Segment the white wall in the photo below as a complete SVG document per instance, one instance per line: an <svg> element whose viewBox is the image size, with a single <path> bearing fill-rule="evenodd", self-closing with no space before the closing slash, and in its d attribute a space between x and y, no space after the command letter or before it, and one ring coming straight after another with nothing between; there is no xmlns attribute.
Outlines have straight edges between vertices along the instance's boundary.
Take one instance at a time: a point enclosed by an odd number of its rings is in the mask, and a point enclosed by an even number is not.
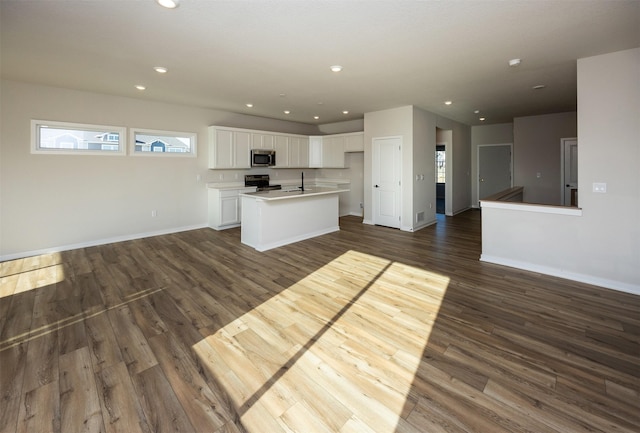
<svg viewBox="0 0 640 433"><path fill-rule="evenodd" d="M454 162L453 169L453 213L468 208L471 195L469 178L470 174L470 128L455 121L439 117L432 113L412 106L398 108L370 113L365 113L365 174L364 178L365 198L369 198L365 204L365 222L371 223L371 198L373 193L371 186L371 170L372 164L371 145L374 137L402 136L402 196L401 229L410 231L419 229L436 221L435 149L436 145L437 127L452 130ZM424 221L416 222L416 214L424 212ZM424 176L420 179L416 179L416 175Z"/></svg>
<svg viewBox="0 0 640 433"><path fill-rule="evenodd" d="M378 137L385 137L398 136L402 137L402 164L403 170L402 177L403 181L402 206L401 214L403 222L407 218L411 219L412 186L411 175L413 140L412 117L413 108L408 106L368 113L364 114L364 188L365 204L364 221L372 224L372 199L373 195L372 186L372 139ZM435 186L434 188L434 201L435 199Z"/></svg>
<svg viewBox="0 0 640 433"><path fill-rule="evenodd" d="M640 82L640 49L634 49L578 60L578 128L579 204L582 209L582 216L574 216L529 212L521 210L483 208L483 260L561 276L633 293L640 294L640 225L637 220L640 213ZM606 194L591 192L594 181L607 183Z"/></svg>
<svg viewBox="0 0 640 433"><path fill-rule="evenodd" d="M577 130L576 120L577 116L576 112L569 112L544 115L514 118L514 153L513 157L514 165L514 186L524 186L523 202L562 205L561 194L561 138L576 138Z"/></svg>
<svg viewBox="0 0 640 433"><path fill-rule="evenodd" d="M408 175L403 178L403 188L410 184L413 190L411 200L412 208L407 210L407 220L403 214L404 229L418 229L424 226L432 224L436 221L436 199L435 166L436 134L437 117L432 113L413 107L413 155L407 155L410 164L402 166L410 168ZM424 221L418 223L417 216L420 212L424 212ZM422 176L418 181L416 175Z"/></svg>
<svg viewBox="0 0 640 433"><path fill-rule="evenodd" d="M318 134L318 129L314 126L217 111L2 80L0 97L2 129L0 135L0 258L9 258L49 250L190 228L207 225L207 182L219 179L218 173L208 169L207 126L215 124L302 134ZM189 132L198 133L198 158L184 158L125 156L34 155L30 153L30 119L50 120ZM157 210L157 217L151 219L151 210Z"/></svg>

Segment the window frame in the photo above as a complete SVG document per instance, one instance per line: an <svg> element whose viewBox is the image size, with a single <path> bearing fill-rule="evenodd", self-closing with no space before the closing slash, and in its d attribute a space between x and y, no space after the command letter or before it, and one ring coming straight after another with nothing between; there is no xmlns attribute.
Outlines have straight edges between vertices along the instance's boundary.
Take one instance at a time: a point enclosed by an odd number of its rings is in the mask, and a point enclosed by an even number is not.
<svg viewBox="0 0 640 433"><path fill-rule="evenodd" d="M126 133L126 127L121 126L89 124L73 122L54 121L31 119L31 154L64 155L121 156L126 156L127 152ZM118 150L91 149L53 148L40 147L41 141L41 128L51 127L57 129L62 129L88 131L106 133L115 133L119 134L118 144ZM115 145L115 142L110 142L105 144Z"/></svg>
<svg viewBox="0 0 640 433"><path fill-rule="evenodd" d="M193 132L185 132L161 130L155 130L143 128L130 128L129 139L131 144L129 148L129 155L133 156L152 157L186 158L193 158L197 157L197 133ZM190 139L191 149L189 152L163 151L136 151L136 135L144 135L155 136L160 142L163 137L173 137L188 138Z"/></svg>

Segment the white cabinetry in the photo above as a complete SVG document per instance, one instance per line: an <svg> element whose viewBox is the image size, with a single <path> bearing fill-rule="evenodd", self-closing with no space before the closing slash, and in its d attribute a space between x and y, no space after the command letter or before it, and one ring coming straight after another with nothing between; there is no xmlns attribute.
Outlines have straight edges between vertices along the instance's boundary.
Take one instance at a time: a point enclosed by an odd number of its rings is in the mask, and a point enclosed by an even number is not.
<svg viewBox="0 0 640 433"><path fill-rule="evenodd" d="M355 152L364 151L364 132L340 134L322 136L311 136L309 139L309 167L316 168L345 168L345 152Z"/></svg>
<svg viewBox="0 0 640 433"><path fill-rule="evenodd" d="M289 138L288 161L288 166L291 168L305 168L309 167L309 139L306 137L299 137L293 136Z"/></svg>
<svg viewBox="0 0 640 433"><path fill-rule="evenodd" d="M363 131L358 133L348 134L344 136L345 140L345 152L364 152L364 135Z"/></svg>
<svg viewBox="0 0 640 433"><path fill-rule="evenodd" d="M251 134L252 139L251 144L251 149L258 149L275 150L275 142L276 136L272 134L256 133Z"/></svg>
<svg viewBox="0 0 640 433"><path fill-rule="evenodd" d="M250 168L251 133L249 131L230 128L223 128L213 126L209 128L209 168L216 169Z"/></svg>
<svg viewBox="0 0 640 433"><path fill-rule="evenodd" d="M308 137L291 135L277 135L275 138L276 164L276 168L305 168L309 167L309 142Z"/></svg>
<svg viewBox="0 0 640 433"><path fill-rule="evenodd" d="M276 168L285 168L289 167L289 159L290 137L282 135L276 135L275 138L276 164Z"/></svg>
<svg viewBox="0 0 640 433"><path fill-rule="evenodd" d="M309 136L309 168L322 168L322 153L323 137L319 136Z"/></svg>
<svg viewBox="0 0 640 433"><path fill-rule="evenodd" d="M255 188L220 189L216 188L209 188L208 206L209 208L209 226L214 229L221 230L239 226L241 222L241 201L239 196L240 192L255 192Z"/></svg>
<svg viewBox="0 0 640 433"><path fill-rule="evenodd" d="M323 168L345 168L345 146L344 148L345 140L344 136L334 135L336 136L323 136L322 153Z"/></svg>

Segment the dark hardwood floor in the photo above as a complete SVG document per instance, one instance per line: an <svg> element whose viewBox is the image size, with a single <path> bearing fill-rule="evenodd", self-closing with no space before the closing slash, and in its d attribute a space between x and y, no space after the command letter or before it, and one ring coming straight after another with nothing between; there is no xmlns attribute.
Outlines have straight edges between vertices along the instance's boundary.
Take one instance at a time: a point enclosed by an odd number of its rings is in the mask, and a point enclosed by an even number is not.
<svg viewBox="0 0 640 433"><path fill-rule="evenodd" d="M219 232L203 229L0 263L0 432L272 432L550 432L640 432L640 296L480 262L480 211L474 210L450 218L439 215L437 224L414 233L365 225L356 217L341 218L341 231L262 253L240 244L239 228Z"/></svg>

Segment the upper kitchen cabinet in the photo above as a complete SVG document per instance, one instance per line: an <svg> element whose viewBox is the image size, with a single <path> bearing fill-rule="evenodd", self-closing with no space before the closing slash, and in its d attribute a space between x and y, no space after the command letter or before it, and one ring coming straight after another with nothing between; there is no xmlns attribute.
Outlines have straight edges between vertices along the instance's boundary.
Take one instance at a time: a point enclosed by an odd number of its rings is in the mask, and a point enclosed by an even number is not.
<svg viewBox="0 0 640 433"><path fill-rule="evenodd" d="M289 160L289 168L309 168L309 137L297 137L293 136L290 137L288 154Z"/></svg>
<svg viewBox="0 0 640 433"><path fill-rule="evenodd" d="M211 126L209 129L209 168L216 169L229 169L250 168L251 133L249 131L231 128Z"/></svg>
<svg viewBox="0 0 640 433"><path fill-rule="evenodd" d="M285 168L289 167L289 157L290 141L290 137L282 135L275 135L275 146L274 148L276 152L276 168Z"/></svg>
<svg viewBox="0 0 640 433"><path fill-rule="evenodd" d="M345 168L345 152L353 152L364 151L364 135L362 131L357 133L339 134L323 136L314 136L310 137L309 148L309 166L313 168Z"/></svg>
<svg viewBox="0 0 640 433"><path fill-rule="evenodd" d="M364 132L358 132L358 133L348 134L344 135L345 141L345 152L364 152Z"/></svg>
<svg viewBox="0 0 640 433"><path fill-rule="evenodd" d="M276 149L275 146L275 142L278 137L272 134L256 133L251 134L252 139L251 148L254 149L261 149L272 150Z"/></svg>

